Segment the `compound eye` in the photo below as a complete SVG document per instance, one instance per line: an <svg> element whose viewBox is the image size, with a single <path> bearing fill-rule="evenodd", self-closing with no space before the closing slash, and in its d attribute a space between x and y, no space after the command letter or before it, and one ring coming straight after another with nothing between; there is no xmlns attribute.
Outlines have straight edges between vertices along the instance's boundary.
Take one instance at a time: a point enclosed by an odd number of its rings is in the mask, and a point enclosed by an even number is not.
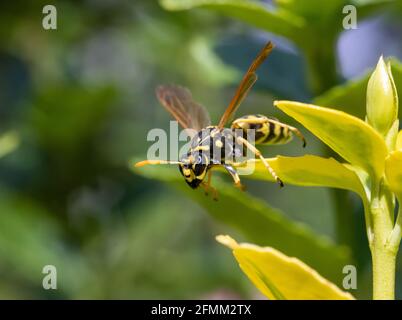
<svg viewBox="0 0 402 320"><path fill-rule="evenodd" d="M200 155L198 155L196 163L198 164L202 164L202 156Z"/></svg>
<svg viewBox="0 0 402 320"><path fill-rule="evenodd" d="M196 164L194 165L193 166L193 171L196 177L198 177L202 175L206 168L206 165L200 164Z"/></svg>

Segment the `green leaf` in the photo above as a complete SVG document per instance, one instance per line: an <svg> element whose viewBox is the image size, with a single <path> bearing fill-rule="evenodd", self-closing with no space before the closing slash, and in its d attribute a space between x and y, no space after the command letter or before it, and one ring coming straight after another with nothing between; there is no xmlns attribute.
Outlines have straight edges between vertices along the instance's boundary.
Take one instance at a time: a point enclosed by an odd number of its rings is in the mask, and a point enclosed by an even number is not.
<svg viewBox="0 0 402 320"><path fill-rule="evenodd" d="M285 185L290 184L300 186L322 186L349 190L358 194L362 200L365 209L369 208L370 189L367 185L367 173L359 169L348 164L343 164L332 158L326 158L310 155L306 155L301 157L285 157L279 156L276 158L267 159L267 161L284 183ZM261 161L253 159L238 165L237 169L239 173L243 172L245 167L250 173L250 166L254 166L254 170L252 175L248 175L247 177L275 182L272 175L268 173L266 168Z"/></svg>
<svg viewBox="0 0 402 320"><path fill-rule="evenodd" d="M394 0L350 0L350 4L354 5L358 7L362 7L379 5L390 4L396 1Z"/></svg>
<svg viewBox="0 0 402 320"><path fill-rule="evenodd" d="M238 244L235 240L228 236L219 235L216 240L231 249L242 270L260 291L270 299L312 300L354 300L352 295L343 291L317 273L316 271L298 259L289 257L277 250L271 247L261 247L251 244L246 243Z"/></svg>
<svg viewBox="0 0 402 320"><path fill-rule="evenodd" d="M356 7L359 19L370 14L374 10L383 7L387 4L391 4L394 0L335 0L327 1L325 6L322 6L322 0L276 0L277 5L295 14L302 16L315 25L320 23L324 26L330 21L336 20L339 21L347 14L342 15L342 9L347 5L352 5Z"/></svg>
<svg viewBox="0 0 402 320"><path fill-rule="evenodd" d="M10 153L15 150L18 146L20 142L19 139L19 135L14 131L9 131L0 136L0 158Z"/></svg>
<svg viewBox="0 0 402 320"><path fill-rule="evenodd" d="M288 99L302 101L307 100L311 100L312 96L305 80L307 76L304 57L294 52L290 52L280 47L276 47L265 62L259 68L259 77L254 90L260 89L273 94L276 96L287 97ZM232 78L232 84L236 85L240 82L241 77L255 57L256 53L261 50L261 39L257 39L244 36L235 36L216 44L215 50L222 60L228 65L235 67L239 70L239 76L236 78ZM287 77L290 73L293 77Z"/></svg>
<svg viewBox="0 0 402 320"><path fill-rule="evenodd" d="M287 11L278 9L274 10L269 10L268 7L259 2L239 0L160 0L161 5L168 10L186 10L198 7L214 10L247 23L258 28L291 38L297 35L297 29L304 25L304 20L299 17L293 15Z"/></svg>
<svg viewBox="0 0 402 320"><path fill-rule="evenodd" d="M189 45L189 50L192 57L197 64L198 67L197 72L201 78L208 79L208 83L212 86L213 85L218 85L230 83L235 79L241 77L238 71L223 63L217 56L212 49L213 47L208 38L202 37L194 37Z"/></svg>
<svg viewBox="0 0 402 320"><path fill-rule="evenodd" d="M105 86L101 86L89 89L81 86L47 86L46 88L38 92L32 103L32 124L39 143L43 146L57 153L70 154L74 152L82 152L82 146L86 140L90 139L102 126L112 108L114 107L113 102L116 97L116 92L113 87Z"/></svg>
<svg viewBox="0 0 402 320"><path fill-rule="evenodd" d="M333 20L340 13L345 2L344 0L335 0L327 1L325 6L322 6L322 0L305 0L301 1L297 0L276 0L276 3L282 8L287 10L292 13L303 17L307 19L312 19L308 23L315 24L321 23L323 24L329 19ZM313 21L312 18L316 18Z"/></svg>
<svg viewBox="0 0 402 320"><path fill-rule="evenodd" d="M343 112L332 109L297 102L285 101L276 101L275 105L284 112L298 121L341 156L353 165L361 168L367 171L373 178L378 180L382 175L384 171L384 164L385 158L388 152L384 141L378 133L370 126L360 119Z"/></svg>
<svg viewBox="0 0 402 320"><path fill-rule="evenodd" d="M276 158L266 159L270 165L285 184L289 184L301 186L321 186L337 188L349 190L357 193L365 201L366 198L364 189L358 177L355 172L333 158L324 158L312 155L306 155L299 157L287 157L279 156ZM249 166L256 166L252 174L246 177L275 182L273 178L268 172L261 160L256 160L252 159L237 167L239 173Z"/></svg>
<svg viewBox="0 0 402 320"><path fill-rule="evenodd" d="M352 80L331 89L315 99L314 103L318 105L332 108L352 114L362 119L365 119L366 107L366 94L368 81L372 70L360 78ZM402 101L402 63L395 59L390 59L391 66L391 70L399 97L399 101ZM402 113L400 113L400 118L402 122Z"/></svg>
<svg viewBox="0 0 402 320"><path fill-rule="evenodd" d="M219 177L213 176L213 184L219 191L219 201L213 201L211 197L206 197L202 190L193 190L188 187L177 168L172 169L165 166L149 166L141 168L133 168L134 172L145 177L166 182L182 191L184 195L192 198L208 211L214 218L238 230L249 240L258 244L274 246L288 255L295 256L305 261L333 281L340 283L342 276L341 271L344 265L351 262L349 250L345 247L338 247L325 237L317 235L304 224L294 222L289 219L278 210L271 207L265 202L239 190L232 186L222 182Z"/></svg>
<svg viewBox="0 0 402 320"><path fill-rule="evenodd" d="M367 17L373 14L378 14L383 11L390 8L391 6L397 2L394 0L347 0L348 1L346 4L354 5L357 9L357 11L358 19L362 19Z"/></svg>
<svg viewBox="0 0 402 320"><path fill-rule="evenodd" d="M379 4L390 3L394 2L394 0L350 0L350 3L356 6L363 6Z"/></svg>

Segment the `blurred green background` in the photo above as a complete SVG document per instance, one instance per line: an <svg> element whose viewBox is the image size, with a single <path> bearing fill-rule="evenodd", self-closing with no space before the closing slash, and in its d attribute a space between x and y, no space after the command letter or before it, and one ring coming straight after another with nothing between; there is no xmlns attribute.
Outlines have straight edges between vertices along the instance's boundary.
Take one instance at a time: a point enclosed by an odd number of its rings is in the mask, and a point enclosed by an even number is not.
<svg viewBox="0 0 402 320"><path fill-rule="evenodd" d="M279 9L301 16L308 22L300 32L288 32L284 21L282 30L274 16L271 24L246 12L210 6L181 11L174 7L176 1L131 0L53 1L57 9L57 30L43 30L42 25L44 1L24 1L2 2L0 9L0 150L11 151L0 159L0 298L80 299L223 298L257 298L261 297L241 272L228 251L214 241L215 234L228 233L241 240L267 245L283 246L285 253L310 259L313 266L339 284L343 270L313 264L320 259L331 261L325 250L339 252L333 256L341 264L345 261L357 265L359 277L358 289L350 291L358 297L370 297L370 265L361 204L355 195L322 188L304 188L289 186L280 190L276 185L244 179L248 189L243 202L238 205L229 204L238 194L231 194L230 178L222 174L216 185L222 186L222 201L216 204L199 190L193 192L185 184L176 168L166 168L167 178L149 175L152 179L133 173L128 166L130 158L145 159L150 142L145 138L151 128L169 129L169 116L158 103L153 90L158 84L177 83L190 88L196 100L207 106L214 123L218 121L249 63L267 40L273 40L278 47L259 71L259 81L237 114L261 113L274 116L292 125L299 126L271 106L274 99L317 101L330 105L338 98L352 103L364 99L365 79L355 82L373 67L381 54L402 58L402 7L399 1L353 1L358 8L358 30L342 30L342 1L289 1L293 7L278 0ZM309 144L304 151L298 141L285 146L262 148L265 156L310 154L333 155L319 141L302 128ZM247 220L253 214L260 219L266 212L265 206L284 219L278 226L292 222L290 241L287 234L269 235L276 218L267 217L267 231L241 228L241 219ZM44 290L42 268L46 265L56 265L58 276L58 290ZM306 246L309 240L295 247L300 231L322 251L314 257L315 247ZM335 86L345 86L345 96L330 90ZM354 114L364 114L364 102L355 106ZM398 296L402 297L402 278L398 275ZM247 208L249 201L260 203L260 208ZM264 1L266 6L276 6L270 1ZM288 17L290 26L296 20Z"/></svg>

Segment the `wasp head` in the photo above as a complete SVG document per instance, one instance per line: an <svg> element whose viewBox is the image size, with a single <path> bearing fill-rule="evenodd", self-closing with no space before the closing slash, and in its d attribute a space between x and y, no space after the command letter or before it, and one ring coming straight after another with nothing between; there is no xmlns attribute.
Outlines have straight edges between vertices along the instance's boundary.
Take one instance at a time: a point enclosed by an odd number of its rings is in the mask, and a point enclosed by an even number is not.
<svg viewBox="0 0 402 320"><path fill-rule="evenodd" d="M194 189L198 187L200 183L204 180L206 173L208 169L208 158L200 153L189 153L181 158L179 166L180 172L184 176L185 180L190 187Z"/></svg>

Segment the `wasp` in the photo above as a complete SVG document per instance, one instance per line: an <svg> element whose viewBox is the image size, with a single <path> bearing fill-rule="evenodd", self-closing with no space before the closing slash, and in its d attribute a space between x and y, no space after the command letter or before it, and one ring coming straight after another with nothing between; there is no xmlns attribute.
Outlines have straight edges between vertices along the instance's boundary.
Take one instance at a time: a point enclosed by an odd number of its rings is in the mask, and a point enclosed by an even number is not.
<svg viewBox="0 0 402 320"><path fill-rule="evenodd" d="M302 140L304 148L307 142L297 128L282 123L274 118L261 115L247 115L234 120L229 128L225 127L232 117L257 80L256 70L271 52L274 47L272 43L268 42L253 61L243 78L225 112L216 126L211 125L209 114L203 106L193 100L191 93L187 88L172 85L160 86L156 89L156 94L159 101L184 129L195 129L198 133L193 136L190 143L190 150L177 161L159 160L147 160L136 163L136 167L159 164L177 164L181 173L189 186L194 189L200 186L204 187L207 194L211 189L216 197L216 191L211 185L211 169L218 166L223 166L232 178L236 187L245 190L232 160L244 155L247 149L256 157L260 159L269 172L282 188L283 183L263 155L253 144L268 145L286 144L292 139L294 134ZM250 143L247 138L251 129L254 133L254 144Z"/></svg>

